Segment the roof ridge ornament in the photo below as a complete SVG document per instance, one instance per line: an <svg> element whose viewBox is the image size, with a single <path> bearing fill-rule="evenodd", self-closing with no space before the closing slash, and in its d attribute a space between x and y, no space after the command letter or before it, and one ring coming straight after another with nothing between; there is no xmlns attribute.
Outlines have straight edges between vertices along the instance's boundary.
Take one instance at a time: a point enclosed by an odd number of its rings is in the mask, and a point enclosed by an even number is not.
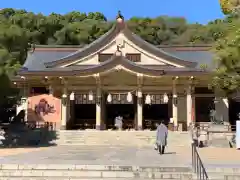
<svg viewBox="0 0 240 180"><path fill-rule="evenodd" d="M117 45L117 49L115 53L116 56L122 56L122 50L121 52L120 47L121 46Z"/></svg>
<svg viewBox="0 0 240 180"><path fill-rule="evenodd" d="M117 15L116 18L117 22L123 22L124 20L124 16L122 15L120 10L119 10Z"/></svg>
<svg viewBox="0 0 240 180"><path fill-rule="evenodd" d="M121 13L121 11L118 11L118 15L116 16L116 20L118 25L122 25L119 27L122 27L123 29L124 25L124 18Z"/></svg>

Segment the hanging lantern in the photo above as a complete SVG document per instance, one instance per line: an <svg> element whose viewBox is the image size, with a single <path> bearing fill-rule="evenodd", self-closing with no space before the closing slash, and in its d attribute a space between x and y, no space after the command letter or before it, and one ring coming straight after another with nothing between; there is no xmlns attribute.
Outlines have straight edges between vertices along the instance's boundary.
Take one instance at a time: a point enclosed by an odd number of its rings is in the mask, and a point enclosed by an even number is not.
<svg viewBox="0 0 240 180"><path fill-rule="evenodd" d="M148 94L145 99L145 104L151 104L151 96Z"/></svg>
<svg viewBox="0 0 240 180"><path fill-rule="evenodd" d="M133 98L131 93L129 91L127 95L127 100L128 102L132 102Z"/></svg>
<svg viewBox="0 0 240 180"><path fill-rule="evenodd" d="M163 101L164 103L168 103L169 99L168 95L167 94L166 92L163 97Z"/></svg>
<svg viewBox="0 0 240 180"><path fill-rule="evenodd" d="M110 102L108 103L112 102L112 95L110 94L108 94L107 98L107 102Z"/></svg>
<svg viewBox="0 0 240 180"><path fill-rule="evenodd" d="M93 101L93 93L94 92L90 91L88 97L89 101Z"/></svg>
<svg viewBox="0 0 240 180"><path fill-rule="evenodd" d="M137 96L138 98L142 98L142 92L141 91L137 91Z"/></svg>

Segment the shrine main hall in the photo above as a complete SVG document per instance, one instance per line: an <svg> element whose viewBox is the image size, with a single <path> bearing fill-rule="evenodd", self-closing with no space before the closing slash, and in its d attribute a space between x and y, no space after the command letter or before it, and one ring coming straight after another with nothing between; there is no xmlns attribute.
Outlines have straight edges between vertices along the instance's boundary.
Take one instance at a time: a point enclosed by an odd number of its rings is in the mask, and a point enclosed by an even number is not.
<svg viewBox="0 0 240 180"><path fill-rule="evenodd" d="M215 93L208 89L208 85L211 80L211 75L214 68L213 61L213 55L210 51L211 46L163 46L157 47L145 41L132 32L128 28L122 16L119 16L112 28L98 39L90 44L82 48L78 46L45 46L37 45L30 51L24 65L13 80L14 85L22 90L22 99L17 111L25 110L25 121L54 122L59 129L90 129L105 130L114 128L114 120L118 115L123 117L123 128L141 130L154 128L155 124L163 120L174 130L186 130L189 125L193 122L210 122L210 112L215 112L215 117L227 124L231 123L232 119L236 119L235 114L236 108L232 108L235 102L225 97L215 97Z"/></svg>

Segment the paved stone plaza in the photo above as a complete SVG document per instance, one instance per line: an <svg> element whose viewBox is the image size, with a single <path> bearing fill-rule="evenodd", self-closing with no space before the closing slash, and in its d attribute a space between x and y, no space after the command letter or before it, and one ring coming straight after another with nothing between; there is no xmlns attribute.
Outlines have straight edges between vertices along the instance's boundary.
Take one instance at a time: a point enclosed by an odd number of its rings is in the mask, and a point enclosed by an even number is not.
<svg viewBox="0 0 240 180"><path fill-rule="evenodd" d="M199 153L203 162L204 162L205 167L233 167L240 168L240 151L235 149L236 148L217 148L211 147L209 148L201 148L199 149Z"/></svg>
<svg viewBox="0 0 240 180"><path fill-rule="evenodd" d="M81 179L92 178L96 176L100 179L114 177L122 178L126 179L126 177L131 178L136 176L144 179L152 177L157 177L160 179L180 179L183 175L185 179L191 179L191 148L187 146L173 147L166 147L166 155L159 155L152 147L128 146L113 146L87 145L83 146L77 145L73 146L58 146L38 148L26 148L26 151L15 149L16 153L7 154L0 158L1 170L0 176L4 179L9 179L14 180L18 178L25 178L26 180L41 179L47 179L51 180L60 179ZM239 165L239 151L227 148L201 148L199 152L208 173L209 177L217 179L223 179L224 175L230 175L239 174L240 170Z"/></svg>
<svg viewBox="0 0 240 180"><path fill-rule="evenodd" d="M190 166L191 162L191 154L188 148L184 147L166 148L166 155L160 155L151 147L123 147L95 146L58 146L46 148L42 150L23 153L19 154L4 156L0 158L0 164L69 164L92 165L97 164L106 165L125 165L148 166L185 166Z"/></svg>

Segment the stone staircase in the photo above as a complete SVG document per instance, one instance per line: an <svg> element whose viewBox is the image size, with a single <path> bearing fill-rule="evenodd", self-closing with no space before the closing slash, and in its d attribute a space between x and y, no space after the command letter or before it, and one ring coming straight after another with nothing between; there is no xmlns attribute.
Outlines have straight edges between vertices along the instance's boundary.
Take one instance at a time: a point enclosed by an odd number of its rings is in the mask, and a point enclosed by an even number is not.
<svg viewBox="0 0 240 180"><path fill-rule="evenodd" d="M240 151L233 148L212 147L208 147L210 148L202 148L198 149L198 151L202 161L203 161L204 165L209 177L209 179L214 180L240 180Z"/></svg>
<svg viewBox="0 0 240 180"><path fill-rule="evenodd" d="M218 166L216 167L208 167L206 168L209 178L209 180L240 180L240 168L238 167L224 167Z"/></svg>
<svg viewBox="0 0 240 180"><path fill-rule="evenodd" d="M198 180L195 174L192 173L192 169L190 167L178 166L174 166L174 165L170 167L166 166L149 166L113 165L85 165L63 164L2 164L0 167L0 180L15 180L19 179L24 180L117 180L145 180L149 179L164 180ZM209 180L240 180L240 168L212 167L206 169L208 170Z"/></svg>
<svg viewBox="0 0 240 180"><path fill-rule="evenodd" d="M124 180L128 180L132 179L139 180L154 179L175 180L191 180L192 178L191 168L187 167L151 167L129 166L116 166L111 165L107 166L99 165L68 165L64 164L60 165L50 165L52 164L44 165L20 165L6 164L1 166L0 177L1 180L15 180L19 179L24 180L91 180L117 180L115 179Z"/></svg>
<svg viewBox="0 0 240 180"><path fill-rule="evenodd" d="M108 145L129 146L151 146L155 143L156 133L155 131L97 131L93 130L85 131L79 131L75 130L73 131L58 131L57 133L58 139L56 140L56 144L61 145ZM169 132L168 139L168 146L190 146L191 140L191 138L188 132Z"/></svg>
<svg viewBox="0 0 240 180"><path fill-rule="evenodd" d="M169 132L168 141L167 154L160 156L152 147L155 141L156 132L152 131L98 131L93 130L89 131L57 131L58 138L56 142L59 146L53 146L46 150L16 155L10 157L0 158L0 180L15 180L19 179L24 180L117 180L145 180L149 179L164 180L190 180L194 177L189 161L190 137L188 133L182 132Z"/></svg>

